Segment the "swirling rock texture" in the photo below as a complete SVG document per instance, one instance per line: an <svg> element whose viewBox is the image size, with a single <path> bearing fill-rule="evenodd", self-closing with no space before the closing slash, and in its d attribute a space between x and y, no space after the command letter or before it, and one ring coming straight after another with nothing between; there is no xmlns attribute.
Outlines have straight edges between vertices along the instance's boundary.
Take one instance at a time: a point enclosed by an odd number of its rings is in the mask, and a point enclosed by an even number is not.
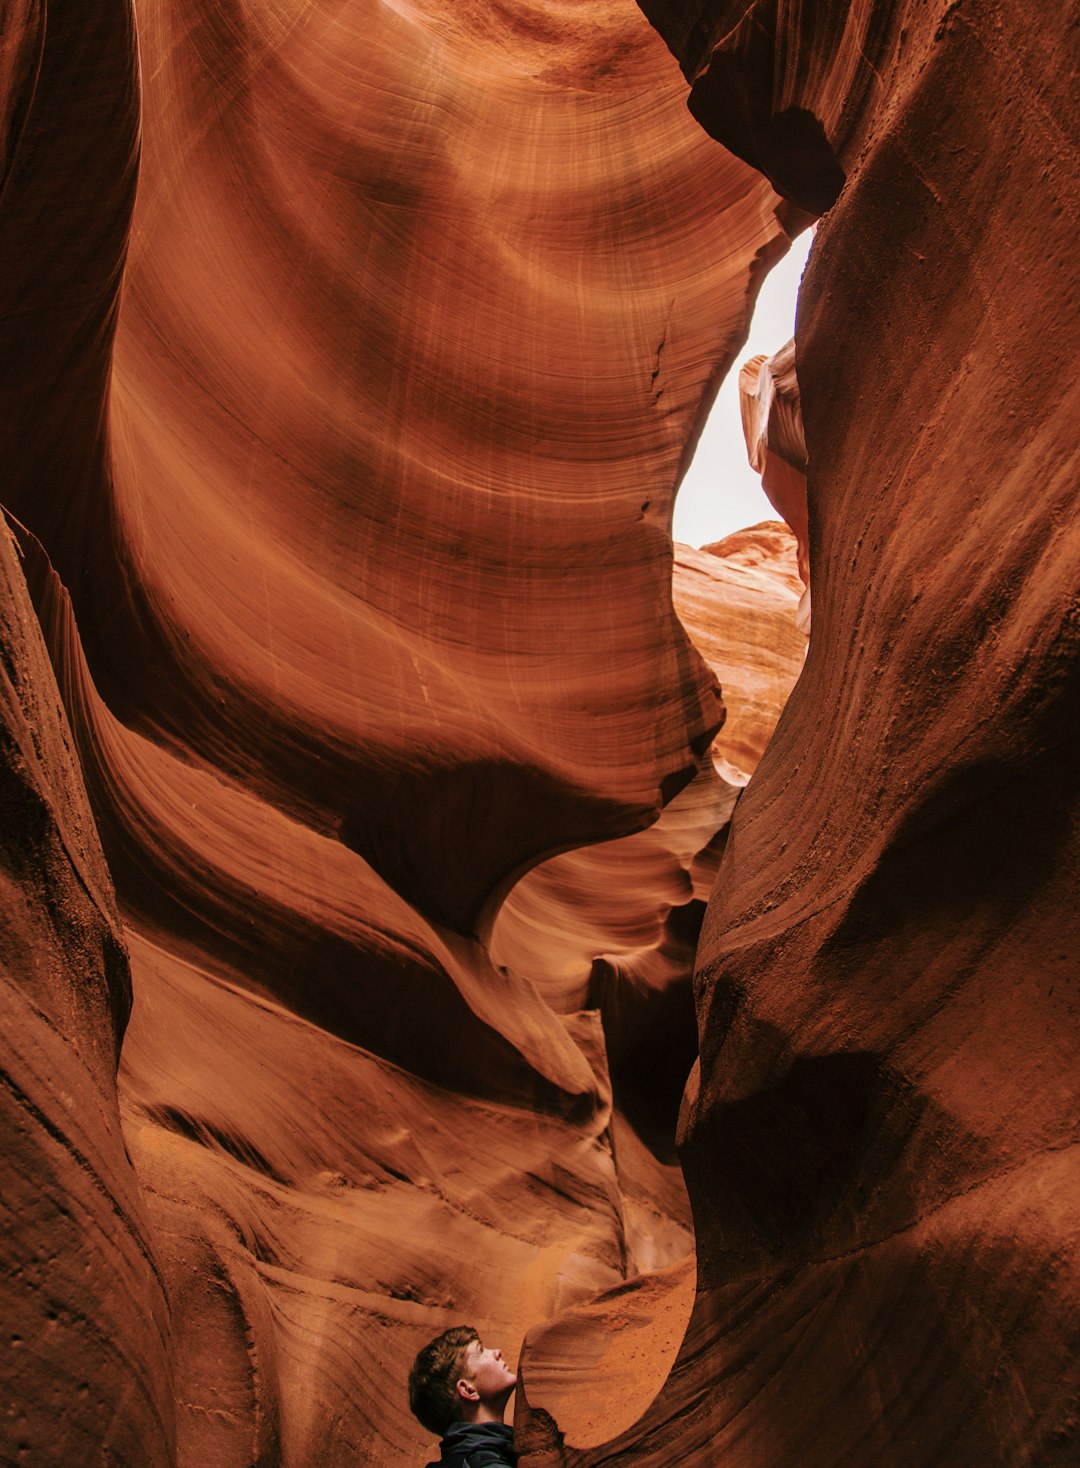
<svg viewBox="0 0 1080 1468"><path fill-rule="evenodd" d="M638 11L612 0L566 6L239 0L14 0L0 11L0 461L23 564L4 539L5 1319L10 1325L2 1451L13 1462L213 1465L419 1462L427 1441L405 1413L400 1384L418 1343L462 1317L512 1346L529 1322L553 1319L528 1354L520 1424L526 1463L1066 1464L1076 1453L1075 761L1077 613L1073 222L1068 18L998 3L646 5L692 89ZM812 649L783 721L733 818L698 962L700 1069L683 1106L682 1146L699 1256L691 1288L686 1210L661 1132L671 1095L633 1084L643 992L679 992L690 939L670 913L697 901L720 843L702 839L689 783L722 717L713 682L670 604L669 500L718 375L731 364L760 275L798 225L824 211L796 327L815 605ZM575 915L586 948L541 968L495 922L513 881L543 857L639 831L667 804L673 827L635 871L649 898L620 941L607 906Z"/></svg>
<svg viewBox="0 0 1080 1468"><path fill-rule="evenodd" d="M554 1009L595 1008L601 1014L613 1092L613 1141L619 1168L631 1279L561 1313L551 1325L530 1332L527 1350L530 1407L557 1421L563 1434L576 1445L596 1444L634 1422L671 1367L685 1330L694 1296L693 1240L682 1181L672 1146L681 1093L698 1048L690 984L704 902L712 888L736 800L750 780L803 664L807 643L797 624L801 586L796 539L785 525L770 522L735 534L701 552L676 545L673 593L679 615L725 690L726 717L704 768L646 832L551 859L519 882L500 913L491 942L493 957L531 973Z"/></svg>
<svg viewBox="0 0 1080 1468"><path fill-rule="evenodd" d="M801 291L794 341L806 445L813 630L806 667L735 817L703 928L695 984L701 1056L681 1111L680 1144L697 1230L696 1302L669 1381L636 1425L529 1411L518 1392L526 1463L922 1465L1062 1465L1077 1461L1078 1178L1077 1167L1077 656L1080 651L1076 332L1075 30L1063 10L1031 14L1014 4L648 4L644 6L682 61L698 120L808 211L825 211ZM628 1301L607 1295L582 1319L582 1351L611 1392L604 1339L633 1323L637 1363L622 1364L621 1392L637 1377L647 1400L651 1323L662 1351L675 1280ZM535 1340L540 1392L551 1375L550 1327Z"/></svg>
<svg viewBox="0 0 1080 1468"><path fill-rule="evenodd" d="M0 12L0 297L3 497L23 563L5 539L5 936L7 1116L5 1458L32 1463L196 1464L418 1462L428 1444L402 1400L407 1364L426 1337L464 1317L512 1349L527 1325L686 1253L688 1205L669 1156L675 1071L629 1120L615 1107L600 1012L551 1005L531 964L492 963L487 944L502 898L541 857L640 831L689 784L724 714L714 680L671 605L670 496L716 382L736 353L758 282L800 219L751 168L717 148L685 113L678 68L638 10L605 0L561 9L393 3L16 2ZM639 874L648 951L632 965L604 939L603 1000L675 987L684 1029L690 951L723 802L693 794ZM746 774L787 685L776 669L749 679L742 744L723 758ZM769 530L722 569L691 567L689 582L745 583L771 545ZM789 541L770 618L795 660ZM630 1001L621 1055L640 1042L640 1006ZM669 925L672 886L697 909ZM587 943L608 920L581 918Z"/></svg>

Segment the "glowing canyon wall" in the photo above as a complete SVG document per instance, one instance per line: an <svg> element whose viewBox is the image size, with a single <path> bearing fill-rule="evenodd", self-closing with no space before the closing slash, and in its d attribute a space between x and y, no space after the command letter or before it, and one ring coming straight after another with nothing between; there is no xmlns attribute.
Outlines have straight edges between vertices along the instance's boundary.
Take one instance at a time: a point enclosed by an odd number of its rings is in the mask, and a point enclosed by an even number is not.
<svg viewBox="0 0 1080 1468"><path fill-rule="evenodd" d="M1068 1322L1076 1316L1074 867L1075 591L1071 226L1065 20L1035 28L1011 6L644 6L293 0L14 0L0 11L0 385L3 870L5 1461L174 1465L417 1463L431 1443L405 1411L403 1380L418 1345L463 1318L511 1351L531 1325L518 1418L525 1463L1064 1463L1074 1449ZM793 231L825 209L800 305L796 357L807 462L764 430L810 510L714 547L671 555L671 496L718 379L734 361L758 283ZM815 602L808 663L796 610L810 568Z"/></svg>
<svg viewBox="0 0 1080 1468"><path fill-rule="evenodd" d="M3 1453L18 1462L217 1463L415 1462L428 1442L404 1408L403 1378L420 1343L464 1316L512 1350L533 1321L691 1249L688 1205L671 1146L678 1095L695 1050L689 969L719 833L800 667L790 547L777 530L686 571L688 598L727 623L703 635L706 656L731 662L759 622L768 654L731 707L722 773L707 758L725 705L671 605L670 501L686 443L743 330L756 280L787 243L777 198L753 171L716 148L685 113L678 70L639 11L595 5L579 21L373 5L183 4L9 6L3 12L2 444L7 563L6 1035L5 1264L13 1321ZM554 1003L514 913L493 922L517 875L559 850L635 838L627 856L598 845L592 886L556 908L542 869L521 902L578 932L571 958L604 994ZM636 1086L634 1057L650 1032L665 1063L663 1082ZM746 613L746 582L768 583L774 560L772 608ZM599 1013L621 1014L612 1078ZM668 803L664 829L636 839Z"/></svg>

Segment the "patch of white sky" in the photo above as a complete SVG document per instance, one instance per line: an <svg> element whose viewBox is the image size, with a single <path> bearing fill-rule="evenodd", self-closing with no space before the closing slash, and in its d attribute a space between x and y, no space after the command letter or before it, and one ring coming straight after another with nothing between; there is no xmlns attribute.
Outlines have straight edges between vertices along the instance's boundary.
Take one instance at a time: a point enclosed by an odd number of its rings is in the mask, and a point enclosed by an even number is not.
<svg viewBox="0 0 1080 1468"><path fill-rule="evenodd" d="M719 540L736 530L779 517L762 490L759 476L749 465L740 412L738 384L739 368L749 357L774 354L793 336L798 287L809 253L813 231L808 229L794 241L787 255L772 268L760 290L747 339L720 388L691 463L678 491L673 513L673 540L696 548Z"/></svg>

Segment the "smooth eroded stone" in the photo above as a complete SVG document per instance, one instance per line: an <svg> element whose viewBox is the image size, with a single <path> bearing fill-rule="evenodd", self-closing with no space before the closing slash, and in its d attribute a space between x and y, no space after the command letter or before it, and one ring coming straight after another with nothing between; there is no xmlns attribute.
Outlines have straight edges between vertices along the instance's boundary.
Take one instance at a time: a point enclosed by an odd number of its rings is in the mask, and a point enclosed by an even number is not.
<svg viewBox="0 0 1080 1468"><path fill-rule="evenodd" d="M804 587L798 625L808 633L810 624L809 538L806 476L807 458L796 369L794 339L770 357L751 357L739 370L740 409L750 464L761 475L762 487L774 507L792 529L798 541L798 568Z"/></svg>
<svg viewBox="0 0 1080 1468"><path fill-rule="evenodd" d="M110 480L82 491L79 510L14 478L13 507L43 544L71 598L93 679L116 717L349 846L427 919L465 934L482 933L512 881L544 854L644 827L691 776L720 718L713 687L671 608L668 514L682 454L746 325L749 283L788 243L771 190L686 117L677 68L638 11L595 0L579 20L535 30L527 6L487 25L449 5L192 6L189 0L152 0L139 10L144 102L141 176L109 397ZM101 416L102 392L84 383L83 409Z"/></svg>
<svg viewBox="0 0 1080 1468"><path fill-rule="evenodd" d="M139 1353L183 1465L420 1460L428 1441L404 1410L403 1381L418 1345L462 1317L514 1353L526 1326L688 1251L689 1219L682 1183L614 1108L598 1011L557 1013L531 978L493 965L484 942L506 891L543 857L641 830L692 780L722 715L714 681L671 604L670 504L683 456L743 335L758 280L788 242L787 215L766 182L707 139L685 113L678 69L635 8L596 0L549 24L529 4L507 7L149 2L139 6L138 52L127 6L93 0L79 5L6 9L0 65L6 171L0 206L4 499L20 522L19 541L134 958L134 1012L123 1048L120 1106L170 1307L171 1336ZM140 1412L117 1410L113 1377L97 1442L83 1438L77 1457L142 1431ZM78 1093L71 1034L48 1066L65 1095ZM54 1391L45 1372L27 1388L47 1436ZM158 1329L154 1308L137 1298L132 1329ZM689 940L679 933L681 983L688 1002Z"/></svg>

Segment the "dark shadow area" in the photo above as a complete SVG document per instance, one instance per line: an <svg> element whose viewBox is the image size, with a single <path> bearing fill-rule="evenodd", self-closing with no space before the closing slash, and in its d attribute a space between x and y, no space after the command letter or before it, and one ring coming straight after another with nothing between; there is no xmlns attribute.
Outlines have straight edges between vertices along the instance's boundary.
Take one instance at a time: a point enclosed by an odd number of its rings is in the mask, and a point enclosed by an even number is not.
<svg viewBox="0 0 1080 1468"><path fill-rule="evenodd" d="M675 1135L683 1088L697 1055L698 1043L692 984L694 955L706 904L693 900L669 913L660 947L661 958L670 973L659 983L636 971L632 961L600 957L592 963L586 1005L601 1011L615 1104L656 1157L668 1164L676 1163Z"/></svg>

